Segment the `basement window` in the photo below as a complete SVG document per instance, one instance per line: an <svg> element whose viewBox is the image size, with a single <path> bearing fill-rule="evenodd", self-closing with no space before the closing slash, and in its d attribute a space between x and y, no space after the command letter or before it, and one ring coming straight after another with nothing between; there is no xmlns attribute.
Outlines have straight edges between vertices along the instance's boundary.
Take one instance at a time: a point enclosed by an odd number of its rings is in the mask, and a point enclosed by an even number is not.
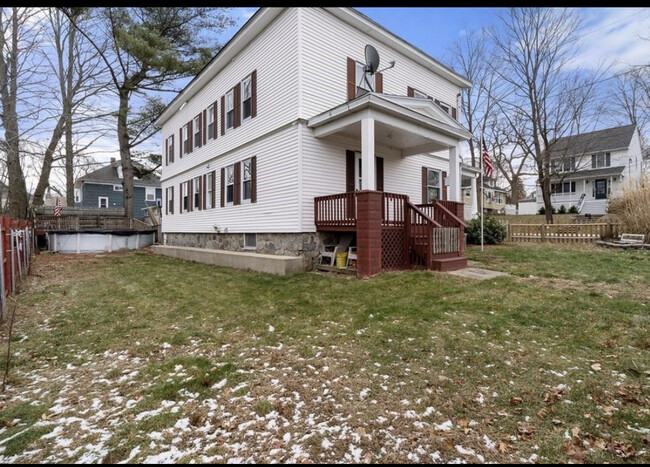
<svg viewBox="0 0 650 467"><path fill-rule="evenodd" d="M244 236L244 249L256 249L257 243L257 234L255 233L245 233Z"/></svg>

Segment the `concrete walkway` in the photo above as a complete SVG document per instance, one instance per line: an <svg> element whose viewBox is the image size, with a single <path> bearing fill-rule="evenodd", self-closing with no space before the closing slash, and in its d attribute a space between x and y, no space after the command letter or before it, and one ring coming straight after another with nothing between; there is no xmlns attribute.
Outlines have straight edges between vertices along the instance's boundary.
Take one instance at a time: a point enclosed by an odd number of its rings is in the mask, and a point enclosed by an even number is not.
<svg viewBox="0 0 650 467"><path fill-rule="evenodd" d="M474 261L468 261L468 267L463 269L458 270L449 272L451 274L462 277L470 278L478 280L483 280L490 279L502 276L508 276L509 274L503 272L490 270L481 268L482 263Z"/></svg>

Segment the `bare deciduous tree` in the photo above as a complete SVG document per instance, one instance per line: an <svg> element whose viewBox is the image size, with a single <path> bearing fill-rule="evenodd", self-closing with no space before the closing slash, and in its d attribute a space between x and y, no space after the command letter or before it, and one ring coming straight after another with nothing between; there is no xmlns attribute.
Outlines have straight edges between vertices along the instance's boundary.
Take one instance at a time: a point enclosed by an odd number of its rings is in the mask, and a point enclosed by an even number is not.
<svg viewBox="0 0 650 467"><path fill-rule="evenodd" d="M572 69L569 64L575 53L578 36L579 19L578 12L568 9L532 8L511 8L499 17L499 24L491 33L496 52L493 68L498 74L504 97L496 101L500 111L510 124L523 153L529 155L534 162L545 207L547 223L553 223L551 197L551 181L554 171L551 162L554 142L559 138L577 132L594 94L596 78Z"/></svg>

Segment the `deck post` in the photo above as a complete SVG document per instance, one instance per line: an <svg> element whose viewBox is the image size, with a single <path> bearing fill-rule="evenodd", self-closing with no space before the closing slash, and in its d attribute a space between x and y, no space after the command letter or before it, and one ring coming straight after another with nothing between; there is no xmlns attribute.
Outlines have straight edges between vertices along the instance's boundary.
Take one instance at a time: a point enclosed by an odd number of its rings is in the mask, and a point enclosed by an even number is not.
<svg viewBox="0 0 650 467"><path fill-rule="evenodd" d="M361 125L361 130L362 152L361 156L362 162L361 172L362 182L362 190L376 190L375 157L375 120L371 117L362 118Z"/></svg>
<svg viewBox="0 0 650 467"><path fill-rule="evenodd" d="M357 197L357 277L362 278L366 278L375 275L381 271L381 263L382 251L381 242L382 214L381 209L383 192L371 190L364 190L356 193Z"/></svg>

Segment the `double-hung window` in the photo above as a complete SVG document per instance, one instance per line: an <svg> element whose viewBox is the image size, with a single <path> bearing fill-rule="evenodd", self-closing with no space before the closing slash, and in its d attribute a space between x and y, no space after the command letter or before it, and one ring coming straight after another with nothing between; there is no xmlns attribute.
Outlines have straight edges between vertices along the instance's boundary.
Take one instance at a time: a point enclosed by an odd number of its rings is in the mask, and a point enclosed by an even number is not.
<svg viewBox="0 0 650 467"><path fill-rule="evenodd" d="M207 111L207 125L208 139L212 139L216 137L216 115L215 111L216 105L211 105Z"/></svg>
<svg viewBox="0 0 650 467"><path fill-rule="evenodd" d="M206 195L206 204L205 209L210 209L214 206L212 206L213 188L213 175L212 173L208 173L206 177L206 186L205 188L207 192Z"/></svg>
<svg viewBox="0 0 650 467"><path fill-rule="evenodd" d="M198 209L200 205L200 177L195 177L193 181L193 207L194 209Z"/></svg>
<svg viewBox="0 0 650 467"><path fill-rule="evenodd" d="M370 75L364 75L364 70L365 66L357 61L356 63L356 74L355 78L356 88L356 95L359 96L372 91L370 84L367 82L366 78L369 79Z"/></svg>
<svg viewBox="0 0 650 467"><path fill-rule="evenodd" d="M189 182L184 182L182 185L182 206L181 211L184 212L188 212L189 208Z"/></svg>
<svg viewBox="0 0 650 467"><path fill-rule="evenodd" d="M226 100L225 98L226 106L226 129L234 128L234 90L230 90L226 95Z"/></svg>
<svg viewBox="0 0 650 467"><path fill-rule="evenodd" d="M226 167L225 173L226 175L226 204L233 204L234 200L234 165Z"/></svg>
<svg viewBox="0 0 650 467"><path fill-rule="evenodd" d="M194 134L193 139L193 148L197 148L201 146L201 124L199 116L196 116L193 120L193 130Z"/></svg>
<svg viewBox="0 0 650 467"><path fill-rule="evenodd" d="M154 187L145 187L145 198L147 202L155 202L155 194L156 188Z"/></svg>
<svg viewBox="0 0 650 467"><path fill-rule="evenodd" d="M166 190L167 200L167 209L169 213L173 213L173 188L169 186Z"/></svg>
<svg viewBox="0 0 650 467"><path fill-rule="evenodd" d="M242 164L242 202L251 202L252 190L251 165L251 159L245 159Z"/></svg>
<svg viewBox="0 0 650 467"><path fill-rule="evenodd" d="M601 153L592 155L592 168L598 168L609 167L611 163L611 158L609 152L605 153Z"/></svg>
<svg viewBox="0 0 650 467"><path fill-rule="evenodd" d="M250 75L244 79L241 84L242 86L242 120L251 117L252 111L252 86L251 77Z"/></svg>
<svg viewBox="0 0 650 467"><path fill-rule="evenodd" d="M427 191L428 197L427 201L430 202L433 200L440 200L441 196L442 188L441 190L442 183L442 179L441 172L436 170L428 169L427 174Z"/></svg>
<svg viewBox="0 0 650 467"><path fill-rule="evenodd" d="M419 98L428 99L429 97L428 95L424 93L417 90L418 89L413 89L413 96L417 98Z"/></svg>
<svg viewBox="0 0 650 467"><path fill-rule="evenodd" d="M167 147L168 163L173 163L174 161L174 142L173 135L167 138Z"/></svg>
<svg viewBox="0 0 650 467"><path fill-rule="evenodd" d="M190 137L189 130L189 123L188 123L183 126L183 154L188 154L189 152Z"/></svg>

